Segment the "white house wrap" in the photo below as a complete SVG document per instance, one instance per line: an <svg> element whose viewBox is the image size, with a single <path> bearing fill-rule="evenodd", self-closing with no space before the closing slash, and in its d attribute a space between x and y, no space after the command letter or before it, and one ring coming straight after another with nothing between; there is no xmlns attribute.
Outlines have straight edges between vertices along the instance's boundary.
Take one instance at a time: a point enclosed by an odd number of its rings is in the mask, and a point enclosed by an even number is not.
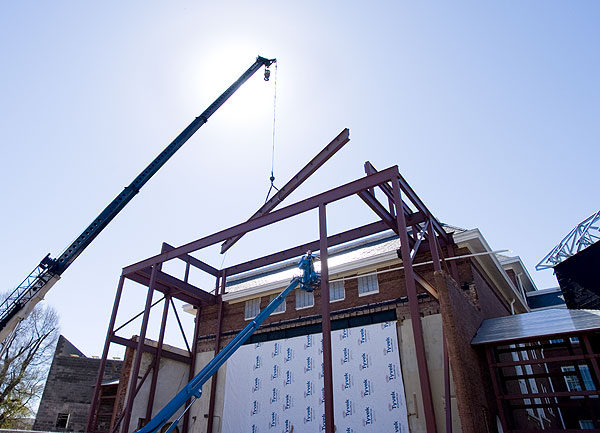
<svg viewBox="0 0 600 433"><path fill-rule="evenodd" d="M250 433L291 432L298 433L324 431L323 380L322 371L322 333L244 346L240 348L227 364L222 433ZM369 431L378 432L408 432L407 410L399 356L395 321L332 331L332 349L335 423L338 432L348 433Z"/></svg>

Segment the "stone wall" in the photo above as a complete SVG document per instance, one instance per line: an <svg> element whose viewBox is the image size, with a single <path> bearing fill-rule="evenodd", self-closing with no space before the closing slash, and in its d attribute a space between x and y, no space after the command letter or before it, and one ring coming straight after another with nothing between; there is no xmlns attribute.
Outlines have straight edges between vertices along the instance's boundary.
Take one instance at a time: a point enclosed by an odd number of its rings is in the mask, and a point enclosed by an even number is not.
<svg viewBox="0 0 600 433"><path fill-rule="evenodd" d="M61 335L59 339L33 428L37 431L80 432L85 431L88 413L90 409L96 380L101 359L88 358L82 353L65 338ZM108 360L104 377L105 381L115 380L119 378L121 369L122 361ZM57 418L59 414L68 415L68 421L65 428L57 428Z"/></svg>

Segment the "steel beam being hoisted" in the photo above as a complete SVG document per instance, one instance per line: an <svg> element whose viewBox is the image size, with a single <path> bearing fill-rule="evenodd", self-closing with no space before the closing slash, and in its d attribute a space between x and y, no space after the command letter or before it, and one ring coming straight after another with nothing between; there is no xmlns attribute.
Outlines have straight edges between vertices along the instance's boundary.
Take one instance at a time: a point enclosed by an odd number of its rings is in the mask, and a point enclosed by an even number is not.
<svg viewBox="0 0 600 433"><path fill-rule="evenodd" d="M277 59L269 59L259 56L254 63L224 92L201 114L197 117L119 194L65 250L58 258L54 259L48 254L16 289L12 291L0 305L0 342L4 340L29 313L38 301L42 299L46 293L68 267L98 235L133 198L148 181L192 136L218 109L230 96L256 72L265 65L265 80L268 80L270 74L268 69Z"/></svg>

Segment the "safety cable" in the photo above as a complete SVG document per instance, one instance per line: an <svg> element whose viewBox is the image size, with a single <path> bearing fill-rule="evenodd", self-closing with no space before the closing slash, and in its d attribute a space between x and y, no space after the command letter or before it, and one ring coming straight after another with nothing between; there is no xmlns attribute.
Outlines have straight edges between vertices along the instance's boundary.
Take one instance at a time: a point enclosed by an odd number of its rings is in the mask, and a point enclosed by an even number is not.
<svg viewBox="0 0 600 433"><path fill-rule="evenodd" d="M273 115L273 120L272 143L272 155L271 174L269 179L270 181L270 186L265 200L265 204L268 200L272 190L274 189L279 192L279 190L274 184L275 177L274 174L274 164L275 146L276 124L276 107L277 91L276 93L277 87L277 63L275 63L274 90Z"/></svg>

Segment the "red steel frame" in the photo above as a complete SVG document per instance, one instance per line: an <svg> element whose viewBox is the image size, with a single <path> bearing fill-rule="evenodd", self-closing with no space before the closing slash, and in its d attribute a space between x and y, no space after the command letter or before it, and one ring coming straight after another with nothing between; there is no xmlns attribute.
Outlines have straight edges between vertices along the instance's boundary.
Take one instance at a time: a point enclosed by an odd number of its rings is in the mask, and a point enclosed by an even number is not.
<svg viewBox="0 0 600 433"><path fill-rule="evenodd" d="M600 417L597 412L598 402L600 395L600 353L595 352L590 341L591 336L597 339L597 331L584 331L540 337L531 337L518 340L501 341L484 345L500 420L505 433L564 432L577 432L581 429L535 429L519 428L514 418L514 411L523 409L552 408L560 410L566 410L576 404L586 408L595 428L584 431L600 432ZM590 367L594 390L568 391L533 392L528 379L545 380L558 376L562 381L564 376L577 376L582 389L584 382L580 367L581 362ZM528 374L506 374L506 370L512 371L516 366L537 365L546 367L542 373ZM525 378L527 393L510 392L506 383ZM574 372L557 373L557 369L564 365L574 366ZM501 355L512 353L517 354L517 360L501 360ZM563 353L547 355L548 349L564 347ZM580 343L579 350L574 350L570 338L577 337ZM519 352L533 352L534 356L524 359Z"/></svg>
<svg viewBox="0 0 600 433"><path fill-rule="evenodd" d="M219 304L215 346L215 352L220 349L223 296L227 277L299 256L308 250L320 250L322 282L322 313L326 433L334 433L334 428L328 275L327 248L390 229L394 231L399 237L415 345L421 393L427 433L437 432L416 287L419 283L437 299L437 293L413 267L412 262L417 252L428 249L432 255L434 271L441 271L445 262L442 255L442 247L446 247L449 257L453 255L453 241L400 174L397 165L378 172L368 161L365 165L367 176L277 210L268 209L247 221L176 248L164 244L161 253L124 268L120 278L105 344L88 423L88 431L95 431L94 416L97 409L99 390L110 344L117 343L136 348L129 388L127 403L120 418L121 432L126 433L130 421L132 404L140 384L136 386L143 352L155 353L154 366L158 365L161 356L173 358L190 364L190 378L194 370L198 331L202 306ZM193 252L223 242L228 246L247 233L314 209L318 209L319 239L305 244L219 270L191 256ZM164 293L167 302L174 298L194 305L197 309L194 339L188 358L172 353L162 347L168 307L166 301L163 311L158 348L145 344L145 337L154 290ZM125 279L130 279L148 287L139 340L135 343L116 335L115 322ZM327 235L326 205L357 194L379 217L378 221L337 234ZM187 283L190 265L215 277L217 290L214 295ZM162 264L174 258L186 261L186 273L183 281L162 271ZM444 349L446 412L446 432L451 432L450 388L448 358ZM218 378L216 373L211 384L207 432L212 431L216 386ZM381 190L387 199L386 207L376 198L375 189ZM334 140L347 141L347 129ZM152 374L152 390L155 390L157 371ZM150 397L146 417L151 415L152 401ZM452 275L457 278L455 264L451 261ZM187 417L182 431L187 432ZM148 377L151 365L144 378Z"/></svg>

